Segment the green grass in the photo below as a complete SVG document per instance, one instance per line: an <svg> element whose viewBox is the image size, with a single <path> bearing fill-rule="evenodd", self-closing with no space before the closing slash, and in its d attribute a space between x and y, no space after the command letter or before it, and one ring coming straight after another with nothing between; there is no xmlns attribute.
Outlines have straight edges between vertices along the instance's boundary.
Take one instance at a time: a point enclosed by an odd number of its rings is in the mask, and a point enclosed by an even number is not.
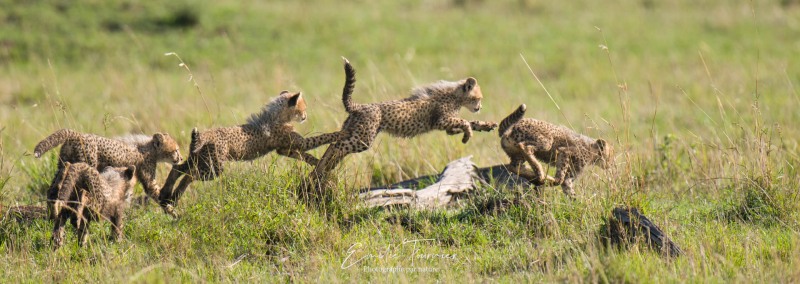
<svg viewBox="0 0 800 284"><path fill-rule="evenodd" d="M800 255L800 213L798 168L800 59L796 58L800 35L800 6L793 1L496 1L214 1L199 3L188 1L0 1L0 176L0 204L43 204L44 188L53 176L56 150L39 160L29 155L37 141L62 127L109 136L167 131L187 150L190 130L238 124L284 89L303 91L309 103L309 121L296 129L308 135L336 130L346 117L339 98L344 79L340 56L348 57L359 72L354 100L372 102L403 97L412 86L443 79L477 78L484 93L483 110L477 114L462 112L464 118L497 121L525 102L530 116L566 125L588 135L613 141L619 165L608 172L593 167L577 181L577 200L569 200L555 187L538 196L527 190L499 191L488 186L458 209L428 212L362 209L354 199L357 189L439 172L448 161L469 155L481 167L508 162L495 133L479 133L465 146L458 137L436 132L408 140L381 135L371 150L350 156L338 170L337 202L322 211L307 206L292 193L310 166L272 154L253 162L235 163L219 180L195 183L177 207L182 217L174 221L153 204L131 208L123 241L111 242L107 223L92 224L89 247L78 248L74 230L68 230L66 246L54 252L49 243L52 224L45 220L19 224L10 219L0 220L0 278L10 281L217 282L293 281L321 282L420 282L474 280L557 282L790 282L797 278ZM637 205L681 246L686 255L669 261L639 243L626 250L607 249L599 239L601 225L616 205ZM426 271L374 272L393 267L417 267ZM528 70L522 56L550 93L552 100ZM180 61L165 53L176 52L191 70L177 66ZM169 166L162 166L159 176L162 183ZM490 204L510 201L509 205L499 209Z"/></svg>

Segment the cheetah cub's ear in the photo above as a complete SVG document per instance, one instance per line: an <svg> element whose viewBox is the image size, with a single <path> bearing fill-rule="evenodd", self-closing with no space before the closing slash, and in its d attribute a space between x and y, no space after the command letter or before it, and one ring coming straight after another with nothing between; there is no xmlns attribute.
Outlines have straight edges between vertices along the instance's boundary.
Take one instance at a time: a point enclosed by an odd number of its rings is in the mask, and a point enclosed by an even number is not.
<svg viewBox="0 0 800 284"><path fill-rule="evenodd" d="M601 139L597 139L595 143L595 144L597 148L600 152L604 152L607 146L607 142L605 140Z"/></svg>
<svg viewBox="0 0 800 284"><path fill-rule="evenodd" d="M289 107L295 107L298 103L298 102L301 97L301 92L297 92L299 93L294 94L289 97L288 104Z"/></svg>
<svg viewBox="0 0 800 284"><path fill-rule="evenodd" d="M598 161L601 167L605 169L611 168L614 163L613 150L612 146L608 144L605 140L601 139L597 139L593 146L593 147L597 148L599 157Z"/></svg>
<svg viewBox="0 0 800 284"><path fill-rule="evenodd" d="M164 140L165 138L163 134L159 133L157 133L153 135L153 140L152 138L153 144L153 146L156 148L161 148L162 144L163 146Z"/></svg>
<svg viewBox="0 0 800 284"><path fill-rule="evenodd" d="M472 91L475 87L477 85L477 81L475 78L471 77L468 77L462 87L464 93L468 93Z"/></svg>
<svg viewBox="0 0 800 284"><path fill-rule="evenodd" d="M287 90L284 90L280 92L279 95L280 96L282 96L286 94L291 93Z"/></svg>
<svg viewBox="0 0 800 284"><path fill-rule="evenodd" d="M124 171L122 175L125 181L130 180L135 176L136 167L134 166L130 166Z"/></svg>

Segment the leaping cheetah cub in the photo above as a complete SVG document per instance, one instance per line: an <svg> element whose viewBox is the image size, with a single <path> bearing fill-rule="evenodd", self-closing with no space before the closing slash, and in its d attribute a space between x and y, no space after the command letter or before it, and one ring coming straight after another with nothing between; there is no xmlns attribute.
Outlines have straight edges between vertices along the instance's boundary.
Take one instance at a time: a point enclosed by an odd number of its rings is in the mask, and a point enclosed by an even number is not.
<svg viewBox="0 0 800 284"><path fill-rule="evenodd" d="M111 222L112 233L115 239L121 239L123 235L124 212L130 202L130 198L133 192L133 187L136 181L134 174L136 170L136 166L124 167L107 167L101 174L92 166L85 163L75 163L65 162L65 167L61 181L57 186L57 192L53 207L54 219L54 228L52 234L53 245L56 249L63 244L64 236L64 227L68 219L77 228L81 247L87 243L89 222L104 219Z"/></svg>
<svg viewBox="0 0 800 284"><path fill-rule="evenodd" d="M311 174L310 181L317 183L315 187L326 178L327 174L337 166L346 155L362 152L369 149L379 132L386 132L397 137L414 137L435 130L443 130L450 135L463 133L462 143L467 143L475 131L490 131L498 126L495 122L469 121L458 117L459 110L463 107L473 112L478 112L481 108L482 92L476 79L471 77L455 82L441 81L413 89L410 97L385 102L366 104L357 104L352 101L351 96L355 86L355 70L348 60L344 58L344 66L346 78L342 99L345 110L350 114L341 127L342 138L334 143L328 148Z"/></svg>
<svg viewBox="0 0 800 284"><path fill-rule="evenodd" d="M290 123L294 121L302 122L306 120L306 103L300 93L291 93L283 90L280 95L264 106L261 112L252 115L247 123L239 126L215 128L201 132L193 128L189 156L186 162L180 165L174 166L168 177L159 199L161 205L167 213L174 215L174 207L180 197L191 183L196 179L205 181L214 179L224 171L224 162L253 160L274 151L281 155L307 162L312 165L316 165L318 160L307 151L332 142L338 138L338 132L323 134L315 137L305 138L296 132ZM173 186L177 179L185 176L174 190Z"/></svg>
<svg viewBox="0 0 800 284"><path fill-rule="evenodd" d="M160 189L155 181L158 162L178 163L182 161L177 142L167 133L156 133L151 137L143 135L133 135L112 139L90 134L82 133L68 129L61 129L50 135L36 145L34 155L37 159L52 148L62 145L60 151L57 167L57 171L48 191L48 199L53 201L57 192L57 187L63 174L65 162L75 163L84 162L101 171L107 167L125 167L134 166L138 169L135 174L149 197L157 199Z"/></svg>
<svg viewBox="0 0 800 284"><path fill-rule="evenodd" d="M502 148L511 159L509 169L532 181L539 186L547 184L556 185L561 185L563 192L569 196L574 196L573 182L586 166L593 164L606 169L613 165L613 148L603 139L594 139L577 133L570 129L543 121L530 118L523 118L526 110L526 105L522 104L519 108L503 120L499 127ZM545 162L556 167L555 177L549 177L537 159ZM532 173L523 167L525 162L529 163L533 170Z"/></svg>

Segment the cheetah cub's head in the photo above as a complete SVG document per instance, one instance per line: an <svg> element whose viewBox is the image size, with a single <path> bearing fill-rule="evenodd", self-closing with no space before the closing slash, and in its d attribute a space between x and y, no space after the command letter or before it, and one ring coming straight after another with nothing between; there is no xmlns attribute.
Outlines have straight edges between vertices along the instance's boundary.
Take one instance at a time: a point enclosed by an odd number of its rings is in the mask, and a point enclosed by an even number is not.
<svg viewBox="0 0 800 284"><path fill-rule="evenodd" d="M608 169L612 167L614 163L614 154L613 147L603 139L597 139L592 146L596 152L597 156L595 163L600 166L604 169Z"/></svg>
<svg viewBox="0 0 800 284"><path fill-rule="evenodd" d="M476 79L471 77L468 78L461 81L463 82L459 88L460 96L462 103L460 105L470 110L471 112L476 113L480 111L481 107L482 93Z"/></svg>
<svg viewBox="0 0 800 284"><path fill-rule="evenodd" d="M286 108L282 110L281 116L285 119L283 120L289 122L294 121L302 123L306 121L307 117L306 110L306 102L302 96L301 92L295 93L291 93L287 91L284 91L280 94L287 99Z"/></svg>
<svg viewBox="0 0 800 284"><path fill-rule="evenodd" d="M153 146L158 153L159 161L171 162L174 164L180 163L183 159L179 151L179 147L177 142L168 134L164 133L155 133L152 140Z"/></svg>

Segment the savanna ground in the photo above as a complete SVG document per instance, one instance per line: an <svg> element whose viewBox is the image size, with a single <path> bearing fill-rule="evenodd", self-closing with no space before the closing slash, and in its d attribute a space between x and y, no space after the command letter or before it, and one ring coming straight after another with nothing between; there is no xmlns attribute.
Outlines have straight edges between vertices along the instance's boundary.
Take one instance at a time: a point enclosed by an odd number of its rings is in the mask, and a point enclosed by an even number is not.
<svg viewBox="0 0 800 284"><path fill-rule="evenodd" d="M442 131L407 140L381 135L372 150L349 157L339 169L336 205L321 212L300 202L292 190L311 167L273 154L255 161L235 164L219 180L195 183L179 205L180 219L168 217L154 204L131 208L123 242L109 242L108 223L95 223L88 247L79 249L72 229L63 248L54 252L49 244L51 222L43 220L20 224L7 217L0 221L0 278L9 281L197 282L202 281L455 281L460 279L592 282L794 282L800 280L800 206L798 202L798 139L800 68L800 2L787 0L739 1L316 1L209 1L201 3L186 1L1 1L0 19L0 146L0 204L44 204L44 190L54 171L55 150L39 161L29 154L36 142L62 127L108 136L163 131L173 134L187 152L190 130L238 124L283 89L302 90L309 103L309 121L296 127L307 135L337 130L346 115L339 99L344 77L339 56L347 56L360 72L354 101L371 102L403 97L413 85L476 76L484 92L483 110L476 115L462 110L463 118L499 121L521 103L528 104L528 116L555 122L613 142L618 153L614 170L591 169L576 183L577 200L569 200L555 187L538 196L527 189L503 190L487 187L457 210L428 212L361 210L353 197L359 188L437 172L450 160L470 155L479 166L507 163L496 133L478 133L466 146ZM601 224L615 205L638 206L682 247L686 255L670 260L640 244L625 250L608 249L598 239ZM487 200L518 200L503 211L483 212ZM176 52L189 68L179 67L180 59L164 53ZM169 166L162 164L159 178L162 183ZM384 273L381 268L418 268Z"/></svg>

